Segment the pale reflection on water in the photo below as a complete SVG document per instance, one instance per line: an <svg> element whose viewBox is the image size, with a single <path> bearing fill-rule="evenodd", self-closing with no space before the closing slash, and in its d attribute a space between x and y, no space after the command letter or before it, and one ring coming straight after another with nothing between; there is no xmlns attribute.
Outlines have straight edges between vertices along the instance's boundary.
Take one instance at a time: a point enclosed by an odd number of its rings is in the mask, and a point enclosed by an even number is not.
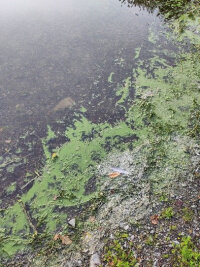
<svg viewBox="0 0 200 267"><path fill-rule="evenodd" d="M89 102L91 92L89 89L98 76L109 75L112 70L115 60L119 58L132 59L134 55L134 48L140 47L147 35L149 25L156 20L159 24L159 19L136 7L129 9L115 0L45 0L0 0L0 88L1 92L0 101L0 125L4 125L20 123L22 118L19 114L23 113L32 118L37 114L43 116L64 97L73 97L76 101ZM102 87L97 92L101 93Z"/></svg>
<svg viewBox="0 0 200 267"><path fill-rule="evenodd" d="M13 182L17 182L18 188L23 187L27 172L34 173L42 167L44 154L41 138L47 134L47 125L51 126L58 136L51 144L54 148L68 141L64 133L67 126L71 126L81 107L87 108L86 118L96 123L106 121L113 123L123 118L125 109L116 105L117 100L116 93L117 87L122 85L124 79L132 75L134 66L135 49L143 46L143 57L148 52L147 45L153 50L153 44L147 40L149 28L152 24L159 28L161 23L157 16L137 7L128 8L117 0L6 0L0 0L0 197L5 205L15 199L17 193L21 194L21 191L14 192L12 196L6 194L5 188ZM10 172L4 162L11 162L17 158L17 166ZM132 93L132 97L135 89L131 87Z"/></svg>

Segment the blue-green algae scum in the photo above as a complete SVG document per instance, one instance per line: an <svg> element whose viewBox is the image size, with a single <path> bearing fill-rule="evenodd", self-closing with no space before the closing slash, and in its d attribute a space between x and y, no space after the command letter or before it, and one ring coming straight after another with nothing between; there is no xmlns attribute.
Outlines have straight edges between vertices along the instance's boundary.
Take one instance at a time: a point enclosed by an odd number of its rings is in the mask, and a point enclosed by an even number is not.
<svg viewBox="0 0 200 267"><path fill-rule="evenodd" d="M90 0L66 1L31 1L15 0L12 7L8 4L3 4L0 13L0 22L2 26L0 30L0 95L0 170L1 200L0 219L0 259L11 257L20 252L33 251L33 242L39 235L51 240L57 232L68 233L68 219L78 215L101 196L99 184L98 166L108 155L134 149L140 145L148 160L148 169L146 176L150 182L154 193L160 192L170 184L177 175L187 169L189 158L186 144L194 142L199 129L197 113L199 109L200 97L200 66L199 55L194 48L200 44L198 20L188 21L184 34L178 36L157 16L155 11L151 13L136 6L129 8L116 0L94 1ZM193 47L193 54L189 51Z"/></svg>

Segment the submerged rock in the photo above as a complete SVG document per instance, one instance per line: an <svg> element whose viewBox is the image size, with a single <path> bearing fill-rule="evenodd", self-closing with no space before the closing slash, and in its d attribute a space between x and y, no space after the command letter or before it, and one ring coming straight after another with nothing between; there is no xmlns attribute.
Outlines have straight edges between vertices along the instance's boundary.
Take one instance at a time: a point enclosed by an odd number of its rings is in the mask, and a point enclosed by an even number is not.
<svg viewBox="0 0 200 267"><path fill-rule="evenodd" d="M75 105L75 101L70 97L67 97L65 98L60 101L59 102L53 109L54 112L65 109L66 108L73 107L71 106Z"/></svg>

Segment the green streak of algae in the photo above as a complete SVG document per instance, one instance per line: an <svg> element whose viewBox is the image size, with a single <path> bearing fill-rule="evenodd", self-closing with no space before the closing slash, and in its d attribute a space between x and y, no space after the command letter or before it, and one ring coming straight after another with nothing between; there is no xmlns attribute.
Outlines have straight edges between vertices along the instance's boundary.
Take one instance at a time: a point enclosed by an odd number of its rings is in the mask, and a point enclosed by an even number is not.
<svg viewBox="0 0 200 267"><path fill-rule="evenodd" d="M135 57L134 58L135 60L139 58L141 50L141 48L136 48L135 51Z"/></svg>
<svg viewBox="0 0 200 267"><path fill-rule="evenodd" d="M117 102L118 105L124 104L124 103L128 97L129 95L130 88L132 84L131 81L131 77L127 77L123 82L124 84L125 85L121 87L117 90L116 95L116 96L120 96L120 98Z"/></svg>
<svg viewBox="0 0 200 267"><path fill-rule="evenodd" d="M16 182L15 182L11 184L6 190L7 193L9 194L13 193L16 189Z"/></svg>
<svg viewBox="0 0 200 267"><path fill-rule="evenodd" d="M110 83L114 82L112 80L114 73L115 72L111 72L108 78L108 82Z"/></svg>

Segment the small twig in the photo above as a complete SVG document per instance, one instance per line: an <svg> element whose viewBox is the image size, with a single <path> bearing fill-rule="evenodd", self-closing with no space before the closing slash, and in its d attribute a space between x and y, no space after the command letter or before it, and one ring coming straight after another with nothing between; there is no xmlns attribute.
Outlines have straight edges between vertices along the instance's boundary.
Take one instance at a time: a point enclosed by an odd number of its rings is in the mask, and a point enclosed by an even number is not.
<svg viewBox="0 0 200 267"><path fill-rule="evenodd" d="M21 206L24 213L26 217L28 222L29 222L29 224L33 230L36 235L38 233L36 228L33 224L30 217L27 212L26 209L25 205L24 204L21 200L19 200L20 206Z"/></svg>
<svg viewBox="0 0 200 267"><path fill-rule="evenodd" d="M21 187L21 191L22 190L27 187L27 186L38 178L39 177L36 177L32 179L23 186Z"/></svg>

